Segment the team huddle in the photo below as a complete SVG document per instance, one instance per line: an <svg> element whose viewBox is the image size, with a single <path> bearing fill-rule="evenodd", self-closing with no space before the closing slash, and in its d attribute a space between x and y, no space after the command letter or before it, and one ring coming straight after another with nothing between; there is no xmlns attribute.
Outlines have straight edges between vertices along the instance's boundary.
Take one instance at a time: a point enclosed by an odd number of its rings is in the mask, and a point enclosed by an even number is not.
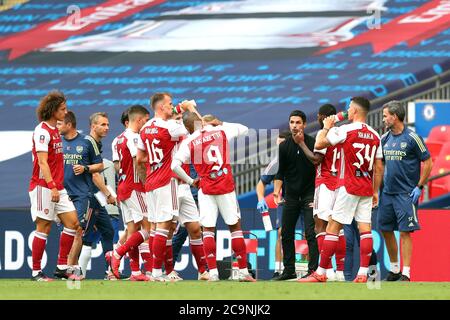
<svg viewBox="0 0 450 320"><path fill-rule="evenodd" d="M247 254L241 226L241 217L230 163L229 140L248 133L248 128L240 124L222 122L215 117L202 117L196 109L195 100L185 101L174 107L170 93L155 93L149 101L155 116L150 119L150 111L138 104L125 110L122 123L126 128L112 143L114 168L118 178L117 191L106 185L100 173L106 169L101 156L101 140L109 131L109 122L106 113L96 112L90 117L91 133L85 136L77 132L75 113L67 110L66 99L61 92L51 92L41 100L37 113L40 122L33 133L33 172L29 189L32 217L37 226L32 245L33 281L51 281L41 270L41 262L52 221L63 225L55 274L57 278L80 280L84 278L89 255L82 254L92 243L92 234L96 228L101 234L108 279L123 279L119 269L124 258L128 256L131 272L130 281L178 281L182 279L174 269L172 238L179 225L188 231L190 248L198 269L198 280L220 281L216 257L215 229L219 212L231 233L231 246L239 267L239 281L256 282L247 269ZM373 207L379 205L379 191L383 177L383 143L397 135L380 137L377 132L365 123L370 104L366 98L355 97L350 104L348 112L349 125L335 126L336 118L332 112L321 120L323 127L316 136L314 148L309 151L303 148L307 158L316 166L315 192L312 206L316 222L316 240L320 255L320 264L299 282L326 282L331 259L336 252L342 227L356 220L360 234L360 269L354 282L367 282L368 267L373 248L371 229ZM379 216L387 245L395 228L408 232L419 229L414 207L420 194L414 187L419 182L417 171L405 174L414 177L404 187L408 194L413 190L412 210L401 213L389 202L390 198L383 194L380 200L383 213ZM114 247L112 227L104 204L116 204L120 206L125 232ZM422 150L420 162L429 159L428 152L419 138L405 131L416 144L401 145L402 149ZM297 129L292 121L300 117L290 114L292 140L299 145L304 144L305 137L303 131ZM404 192L395 189L394 172L390 172L389 187L383 189L393 200ZM401 277L392 254L391 277ZM414 221L405 230L403 221L414 214ZM198 204L194 199L190 188L198 188ZM386 108L388 113L399 119L395 108ZM386 170L396 165L386 160ZM426 178L426 174L419 178L422 185ZM289 188L285 197L289 200ZM139 259L143 261L143 272Z"/></svg>
<svg viewBox="0 0 450 320"><path fill-rule="evenodd" d="M126 228L125 238L120 239L115 249L108 245L111 250L104 249L106 261L113 276L120 280L119 266L123 257L128 254L131 271L130 281L176 281L181 279L173 269L173 259L171 255L171 240L177 221L187 229L190 239L190 247L199 271L198 280L219 281L216 258L215 227L219 212L230 229L232 248L239 265L239 281L255 282L247 268L246 248L240 224L240 213L236 197L228 152L228 140L247 133L248 128L242 125L222 122L216 119L206 122L197 111L194 101L185 101L173 107L171 94L159 92L151 97L151 106L156 116L149 120L149 111L141 105L131 106L127 112L128 120L127 129L113 141L113 160L116 160L119 179L116 197L98 176L104 168L99 158L100 143L102 128L108 128L107 114L97 113L91 116L91 134L88 139L95 152L90 165L73 165L73 175L88 173L88 197L82 201L88 205L77 211L65 188L63 144L57 126L59 121L64 125L72 112L67 112L66 100L62 93L52 92L42 99L37 112L40 122L33 135L33 174L30 185L30 193L32 217L36 224L36 233L32 247L33 269L32 280L51 281L41 270L41 260L52 221L62 222L64 229L61 233L56 274L61 278L80 279L84 278L78 266L78 254L72 255L74 241L78 235L84 243L95 216L100 216L103 210L93 195L101 192L108 203L119 203ZM198 188L198 209L190 190L191 186ZM194 167L199 177L194 179L189 176L190 166ZM139 253L143 257L145 273L140 270ZM174 119L183 113L183 121ZM76 148L81 153L85 148Z"/></svg>

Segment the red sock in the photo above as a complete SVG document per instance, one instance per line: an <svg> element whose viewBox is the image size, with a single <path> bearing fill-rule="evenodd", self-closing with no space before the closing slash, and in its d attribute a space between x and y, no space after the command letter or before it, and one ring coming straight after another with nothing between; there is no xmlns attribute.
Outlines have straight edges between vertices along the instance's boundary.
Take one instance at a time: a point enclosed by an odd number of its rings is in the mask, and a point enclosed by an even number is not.
<svg viewBox="0 0 450 320"><path fill-rule="evenodd" d="M337 244L336 254L335 252L336 259L337 271L344 271L345 264L346 248L346 240L344 235L343 233L339 235L338 246Z"/></svg>
<svg viewBox="0 0 450 320"><path fill-rule="evenodd" d="M316 235L316 236L318 247L319 253L321 253L323 247L323 243L326 233L327 232L322 232ZM326 269L331 269L332 267L332 263L331 258L329 262L329 263Z"/></svg>
<svg viewBox="0 0 450 320"><path fill-rule="evenodd" d="M324 238L326 234L326 232L321 232L316 235L316 238L318 246L319 254L320 254L323 247L323 244Z"/></svg>
<svg viewBox="0 0 450 320"><path fill-rule="evenodd" d="M68 256L71 249L76 234L76 230L68 229L69 228L64 228L60 236L60 245L57 262L58 265L67 265Z"/></svg>
<svg viewBox="0 0 450 320"><path fill-rule="evenodd" d="M139 272L140 270L139 251L139 250L138 246L133 246L128 252L130 268L132 272Z"/></svg>
<svg viewBox="0 0 450 320"><path fill-rule="evenodd" d="M363 267L368 268L373 249L373 240L371 231L369 232L364 232L360 234L360 266Z"/></svg>
<svg viewBox="0 0 450 320"><path fill-rule="evenodd" d="M166 274L168 275L172 272L174 268L173 261L173 254L172 241L171 239L166 241L166 247L165 258L164 262L165 270Z"/></svg>
<svg viewBox="0 0 450 320"><path fill-rule="evenodd" d="M41 269L41 262L44 251L45 250L46 242L48 235L44 233L39 232L35 232L35 235L33 239L32 246L32 257L33 271L40 271Z"/></svg>
<svg viewBox="0 0 450 320"><path fill-rule="evenodd" d="M329 264L332 257L335 253L337 247L338 241L338 235L327 233L324 239L320 256L320 267L324 269L328 269Z"/></svg>
<svg viewBox="0 0 450 320"><path fill-rule="evenodd" d="M166 246L167 238L169 231L164 229L157 229L154 237L152 249L153 255L153 269L162 269L163 262L165 257L166 250Z"/></svg>
<svg viewBox="0 0 450 320"><path fill-rule="evenodd" d="M153 266L153 250L152 252L153 247L153 243L155 232L153 229L150 233L150 238L149 236L148 243L149 247L150 255L149 259L147 261L144 266L147 271L152 272Z"/></svg>
<svg viewBox="0 0 450 320"><path fill-rule="evenodd" d="M205 257L203 243L203 242L201 238L199 239L191 239L190 242L190 249L196 261L199 273L202 273L206 271L207 267L206 259Z"/></svg>
<svg viewBox="0 0 450 320"><path fill-rule="evenodd" d="M247 268L247 258L246 247L243 236L242 231L236 231L231 233L231 243L232 249L237 259L238 265L239 265L239 269L243 269Z"/></svg>
<svg viewBox="0 0 450 320"><path fill-rule="evenodd" d="M203 244L204 252L209 270L216 269L217 269L216 252L216 244L214 236L214 232L203 232Z"/></svg>
<svg viewBox="0 0 450 320"><path fill-rule="evenodd" d="M149 261L151 258L150 250L149 249L149 245L147 242L143 242L143 243L139 245L139 252L142 259L143 260L144 268L146 272L150 272L152 271L150 267L150 269L148 269L149 265Z"/></svg>
<svg viewBox="0 0 450 320"><path fill-rule="evenodd" d="M121 246L115 250L116 253L122 257L134 247L138 248L138 246L146 240L148 239L148 233L144 230L140 230L140 231L133 233L127 241Z"/></svg>

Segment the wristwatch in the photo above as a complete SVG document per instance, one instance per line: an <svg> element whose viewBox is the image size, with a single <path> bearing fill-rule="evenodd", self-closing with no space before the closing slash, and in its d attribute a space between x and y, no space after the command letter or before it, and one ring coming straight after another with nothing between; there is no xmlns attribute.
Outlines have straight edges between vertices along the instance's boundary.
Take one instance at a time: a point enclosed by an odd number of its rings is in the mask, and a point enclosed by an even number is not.
<svg viewBox="0 0 450 320"><path fill-rule="evenodd" d="M417 187L421 190L423 190L424 186L422 185L417 185Z"/></svg>
<svg viewBox="0 0 450 320"><path fill-rule="evenodd" d="M82 166L84 167L84 171L88 173L89 173L89 166L87 165Z"/></svg>

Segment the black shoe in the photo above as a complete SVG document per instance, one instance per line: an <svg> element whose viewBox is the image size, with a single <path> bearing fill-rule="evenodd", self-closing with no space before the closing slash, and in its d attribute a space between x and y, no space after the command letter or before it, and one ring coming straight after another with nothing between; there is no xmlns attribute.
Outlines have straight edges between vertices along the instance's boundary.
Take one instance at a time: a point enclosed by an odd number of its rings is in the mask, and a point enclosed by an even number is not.
<svg viewBox="0 0 450 320"><path fill-rule="evenodd" d="M398 281L405 281L410 282L410 278L405 275L402 274Z"/></svg>
<svg viewBox="0 0 450 320"><path fill-rule="evenodd" d="M294 279L298 278L297 277L295 272L290 273L286 272L284 272L277 277L277 278L271 280L278 281L284 281Z"/></svg>
<svg viewBox="0 0 450 320"><path fill-rule="evenodd" d="M70 275L69 269L59 269L57 266L54 272L54 276L56 279L67 280Z"/></svg>
<svg viewBox="0 0 450 320"><path fill-rule="evenodd" d="M280 275L280 273L278 272L274 272L273 276L272 276L271 280L275 280L276 277L277 279Z"/></svg>
<svg viewBox="0 0 450 320"><path fill-rule="evenodd" d="M301 279L309 277L314 271L315 270L308 270L308 272L300 278L303 278Z"/></svg>
<svg viewBox="0 0 450 320"><path fill-rule="evenodd" d="M37 274L37 275L32 277L31 280L32 281L36 281L49 282L54 280L48 277L41 271Z"/></svg>
<svg viewBox="0 0 450 320"><path fill-rule="evenodd" d="M401 279L402 275L402 273L401 272L397 273L394 273L390 271L387 276L384 280L385 281L397 281Z"/></svg>

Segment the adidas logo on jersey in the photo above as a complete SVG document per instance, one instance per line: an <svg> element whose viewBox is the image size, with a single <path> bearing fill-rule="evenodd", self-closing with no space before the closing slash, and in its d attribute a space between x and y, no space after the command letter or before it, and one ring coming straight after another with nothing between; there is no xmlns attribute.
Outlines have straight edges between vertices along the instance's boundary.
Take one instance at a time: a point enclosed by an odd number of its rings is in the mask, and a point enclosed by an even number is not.
<svg viewBox="0 0 450 320"><path fill-rule="evenodd" d="M409 227L414 227L414 223L412 222L410 222L408 226Z"/></svg>

